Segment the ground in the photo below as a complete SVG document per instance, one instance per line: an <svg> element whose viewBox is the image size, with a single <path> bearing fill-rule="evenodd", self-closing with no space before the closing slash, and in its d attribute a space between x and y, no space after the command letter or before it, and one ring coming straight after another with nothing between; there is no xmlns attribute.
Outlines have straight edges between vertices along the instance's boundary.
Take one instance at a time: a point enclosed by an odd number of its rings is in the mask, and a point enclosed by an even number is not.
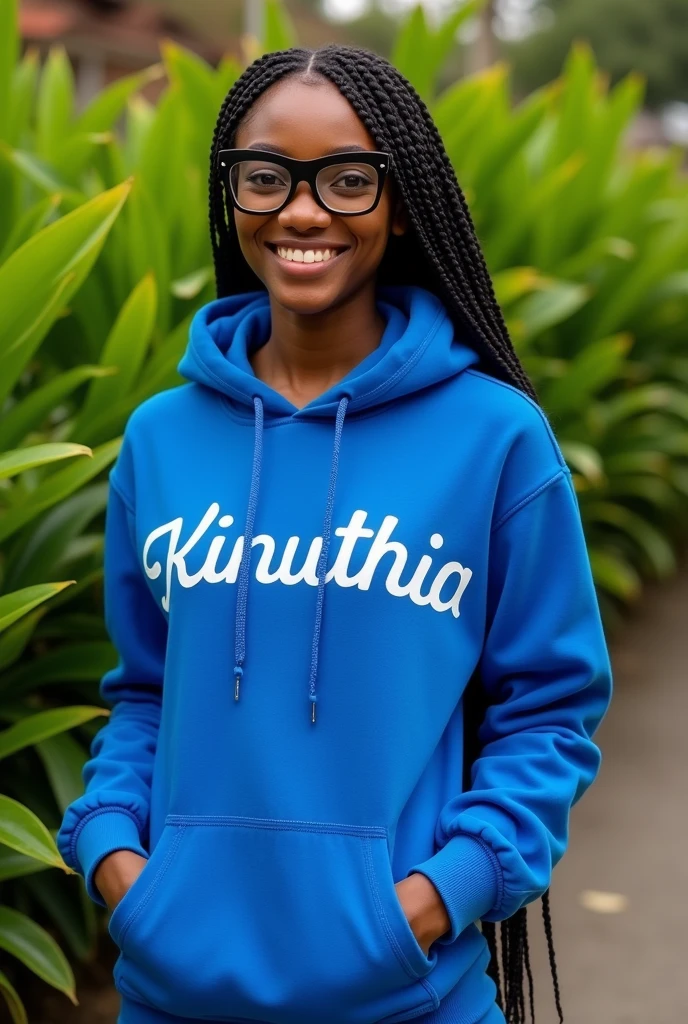
<svg viewBox="0 0 688 1024"><path fill-rule="evenodd" d="M688 866L688 766L686 730L688 707L688 566L673 581L648 588L643 601L610 647L615 680L615 693L611 707L597 735L604 759L598 779L572 812L569 851L554 871L551 893L554 933L566 1024L675 1024L688 1018L687 924ZM530 930L537 944L536 1024L557 1024L537 903L529 913ZM617 893L628 898L627 910L603 915L583 908L578 901L583 890Z"/></svg>

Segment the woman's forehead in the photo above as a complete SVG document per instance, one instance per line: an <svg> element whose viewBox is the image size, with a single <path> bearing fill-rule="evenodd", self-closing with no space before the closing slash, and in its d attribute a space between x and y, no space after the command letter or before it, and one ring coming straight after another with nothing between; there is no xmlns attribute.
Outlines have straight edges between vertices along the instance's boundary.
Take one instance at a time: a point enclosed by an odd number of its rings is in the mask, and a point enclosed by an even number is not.
<svg viewBox="0 0 688 1024"><path fill-rule="evenodd" d="M376 149L376 143L351 105L333 84L326 80L316 85L304 83L293 79L286 79L270 87L254 104L237 130L235 145L242 148L264 140L278 146L287 154L299 158L315 157L329 149L347 144L363 146L370 149Z"/></svg>

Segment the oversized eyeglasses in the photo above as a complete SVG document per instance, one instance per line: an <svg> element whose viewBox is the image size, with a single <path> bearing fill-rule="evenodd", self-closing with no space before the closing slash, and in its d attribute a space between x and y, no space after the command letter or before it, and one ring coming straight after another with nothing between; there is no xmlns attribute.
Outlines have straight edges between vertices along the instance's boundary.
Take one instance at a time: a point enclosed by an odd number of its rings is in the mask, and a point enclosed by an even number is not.
<svg viewBox="0 0 688 1024"><path fill-rule="evenodd" d="M378 205L391 159L390 154L376 151L353 151L325 156L309 160L302 160L256 149L225 149L218 153L218 171L236 207L244 213L263 214L278 212L290 202L300 181L308 182L315 200L321 207L335 214L353 216L370 212Z"/></svg>

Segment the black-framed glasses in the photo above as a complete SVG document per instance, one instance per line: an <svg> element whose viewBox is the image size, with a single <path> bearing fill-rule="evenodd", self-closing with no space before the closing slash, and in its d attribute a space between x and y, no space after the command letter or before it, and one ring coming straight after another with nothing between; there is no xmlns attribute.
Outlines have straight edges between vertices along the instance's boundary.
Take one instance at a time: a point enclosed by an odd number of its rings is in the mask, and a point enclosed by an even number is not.
<svg viewBox="0 0 688 1024"><path fill-rule="evenodd" d="M324 210L341 215L354 216L370 212L378 205L392 156L384 152L358 150L334 154L308 160L301 160L257 149L223 149L218 154L218 171L236 207L244 213L265 214L278 212L290 202L300 181L308 182L315 200Z"/></svg>

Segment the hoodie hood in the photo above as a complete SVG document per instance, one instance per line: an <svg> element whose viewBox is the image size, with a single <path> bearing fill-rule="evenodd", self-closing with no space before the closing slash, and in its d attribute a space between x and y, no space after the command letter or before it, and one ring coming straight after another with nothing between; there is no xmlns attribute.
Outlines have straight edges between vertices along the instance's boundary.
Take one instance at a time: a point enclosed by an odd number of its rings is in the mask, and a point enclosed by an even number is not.
<svg viewBox="0 0 688 1024"><path fill-rule="evenodd" d="M418 286L379 286L377 307L387 323L379 346L337 383L300 409L254 375L249 356L269 338L271 317L268 292L254 291L215 300L200 308L192 320L188 346L178 368L181 375L222 393L247 414L254 416L254 397L260 398L265 417L293 416L300 418L336 416L342 397L348 398L347 415L408 395L456 375L479 360L477 353L455 336L454 326L441 300L429 291Z"/></svg>
<svg viewBox="0 0 688 1024"><path fill-rule="evenodd" d="M335 428L330 470L325 499L321 550L317 566L318 585L315 610L308 689L311 723L316 723L316 682L332 517L345 416L388 402L453 377L479 360L477 353L455 337L454 325L439 297L419 286L381 286L377 293L377 306L386 323L380 344L341 380L300 409L253 374L250 355L269 339L271 316L268 292L256 291L216 299L200 308L192 320L188 347L177 369L184 377L218 391L233 403L234 412L255 417L255 438L242 559L239 570L235 628L234 698L238 701L246 656L246 626L250 565L256 511L259 497L265 417L298 419L335 417Z"/></svg>

